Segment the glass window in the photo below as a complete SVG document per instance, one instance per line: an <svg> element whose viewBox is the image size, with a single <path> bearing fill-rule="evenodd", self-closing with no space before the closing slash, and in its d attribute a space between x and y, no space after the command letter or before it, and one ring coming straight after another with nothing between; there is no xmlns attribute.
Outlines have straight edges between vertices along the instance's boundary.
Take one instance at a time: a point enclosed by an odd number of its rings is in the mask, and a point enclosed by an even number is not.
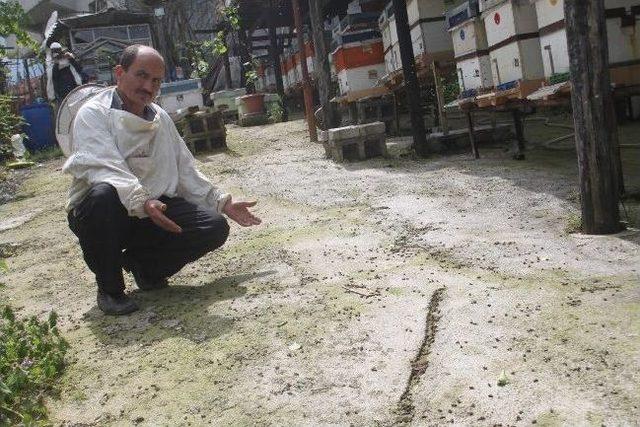
<svg viewBox="0 0 640 427"><path fill-rule="evenodd" d="M150 38L150 33L149 26L145 24L141 25L135 25L129 26L129 38L132 39L146 39Z"/></svg>
<svg viewBox="0 0 640 427"><path fill-rule="evenodd" d="M94 39L92 30L78 30L73 33L74 41L77 44L85 43L89 43L93 41Z"/></svg>
<svg viewBox="0 0 640 427"><path fill-rule="evenodd" d="M111 38L123 40L128 40L127 28L123 26L119 26L117 27L111 27L95 28L94 30L95 38L97 39L102 37L106 37Z"/></svg>

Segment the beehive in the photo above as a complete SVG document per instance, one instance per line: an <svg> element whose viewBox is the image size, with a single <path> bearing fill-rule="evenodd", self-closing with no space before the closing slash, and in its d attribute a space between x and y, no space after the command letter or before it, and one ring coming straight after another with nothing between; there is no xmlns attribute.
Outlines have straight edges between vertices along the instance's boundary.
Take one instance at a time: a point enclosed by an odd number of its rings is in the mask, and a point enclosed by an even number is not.
<svg viewBox="0 0 640 427"><path fill-rule="evenodd" d="M378 80L385 75L385 68L382 39L378 28L377 19L382 8L382 2L361 0L350 3L349 10L356 13L347 14L342 20L337 23L333 30L332 51L332 59L337 75L341 95L351 94L373 88L378 85ZM371 12L371 8L379 8L379 10ZM365 9L365 4L367 12L357 12Z"/></svg>
<svg viewBox="0 0 640 427"><path fill-rule="evenodd" d="M445 20L445 7L444 0L407 0L407 13L414 53L416 60L430 65L431 61L443 61L453 59L453 52L452 41L446 29Z"/></svg>
<svg viewBox="0 0 640 427"><path fill-rule="evenodd" d="M640 30L636 25L636 16L640 15L640 0L605 0L609 58L612 84L621 85L635 85L640 84ZM560 77L567 78L566 74L569 73L570 65L566 34L564 10L564 0L532 0L535 4L540 36L540 44L545 78L552 79Z"/></svg>
<svg viewBox="0 0 640 427"><path fill-rule="evenodd" d="M605 0L610 70L612 83L619 85L640 85L640 26L637 25L640 18L640 0Z"/></svg>
<svg viewBox="0 0 640 427"><path fill-rule="evenodd" d="M480 18L478 0L469 0L461 5L448 11L446 15L446 23L452 38L458 76L458 80L463 97L475 95L479 90L491 88L493 84L487 39L483 22Z"/></svg>
<svg viewBox="0 0 640 427"><path fill-rule="evenodd" d="M480 0L480 10L486 31L493 81L495 86L503 87L519 81L541 81L544 77L544 70L541 53L536 10L529 0Z"/></svg>
<svg viewBox="0 0 640 427"><path fill-rule="evenodd" d="M377 86L378 80L385 74L385 67L382 40L379 38L361 42L357 42L340 46L332 54L336 69L341 94L344 95L351 92L359 92Z"/></svg>
<svg viewBox="0 0 640 427"><path fill-rule="evenodd" d="M417 62L429 65L433 61L446 61L453 58L452 42L445 25L444 0L408 0L407 5L407 11L414 56ZM383 40L385 61L387 72L392 73L401 69L402 65L398 40L394 7L389 3L380 16L378 22L382 35Z"/></svg>

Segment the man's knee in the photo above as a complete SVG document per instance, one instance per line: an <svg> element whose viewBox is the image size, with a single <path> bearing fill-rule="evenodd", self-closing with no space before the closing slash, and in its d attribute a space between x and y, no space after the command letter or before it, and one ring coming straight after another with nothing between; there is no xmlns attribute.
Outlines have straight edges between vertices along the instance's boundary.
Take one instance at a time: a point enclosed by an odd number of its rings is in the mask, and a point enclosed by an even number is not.
<svg viewBox="0 0 640 427"><path fill-rule="evenodd" d="M105 183L99 183L92 186L84 198L75 209L75 214L80 217L86 219L92 218L97 220L112 219L127 216L127 212L120 200L117 191L112 185Z"/></svg>
<svg viewBox="0 0 640 427"><path fill-rule="evenodd" d="M225 217L220 215L213 218L209 231L207 238L207 246L210 251L218 248L222 246L226 241L229 235L230 228L228 223Z"/></svg>
<svg viewBox="0 0 640 427"><path fill-rule="evenodd" d="M116 189L112 185L105 183L97 183L92 186L83 200L80 204L89 204L93 207L98 207L102 208L121 205Z"/></svg>

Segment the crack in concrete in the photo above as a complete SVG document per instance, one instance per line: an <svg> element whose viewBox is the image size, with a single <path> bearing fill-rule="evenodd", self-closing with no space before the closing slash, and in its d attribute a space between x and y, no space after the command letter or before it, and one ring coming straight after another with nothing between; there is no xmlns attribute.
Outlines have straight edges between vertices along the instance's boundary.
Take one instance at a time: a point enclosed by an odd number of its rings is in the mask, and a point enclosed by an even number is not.
<svg viewBox="0 0 640 427"><path fill-rule="evenodd" d="M395 415L396 419L394 424L407 424L411 422L415 415L415 408L413 402L413 391L419 382L421 377L425 372L429 364L429 358L431 351L431 347L434 341L440 316L439 306L444 296L445 288L441 287L434 291L429 303L426 322L425 334L418 353L415 358L411 361L411 372L404 391L401 396L395 411Z"/></svg>

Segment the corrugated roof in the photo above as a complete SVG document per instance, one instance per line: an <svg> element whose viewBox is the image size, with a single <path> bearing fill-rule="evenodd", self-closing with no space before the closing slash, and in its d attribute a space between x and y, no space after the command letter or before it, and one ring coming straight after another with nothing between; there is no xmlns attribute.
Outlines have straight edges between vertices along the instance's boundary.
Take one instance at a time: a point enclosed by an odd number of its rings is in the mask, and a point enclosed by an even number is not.
<svg viewBox="0 0 640 427"><path fill-rule="evenodd" d="M112 9L106 10L108 11L92 14L79 15L59 20L63 23L63 24L72 29L81 28L86 28L117 25L125 25L141 23L153 23L153 15L146 13L135 13L122 10Z"/></svg>

